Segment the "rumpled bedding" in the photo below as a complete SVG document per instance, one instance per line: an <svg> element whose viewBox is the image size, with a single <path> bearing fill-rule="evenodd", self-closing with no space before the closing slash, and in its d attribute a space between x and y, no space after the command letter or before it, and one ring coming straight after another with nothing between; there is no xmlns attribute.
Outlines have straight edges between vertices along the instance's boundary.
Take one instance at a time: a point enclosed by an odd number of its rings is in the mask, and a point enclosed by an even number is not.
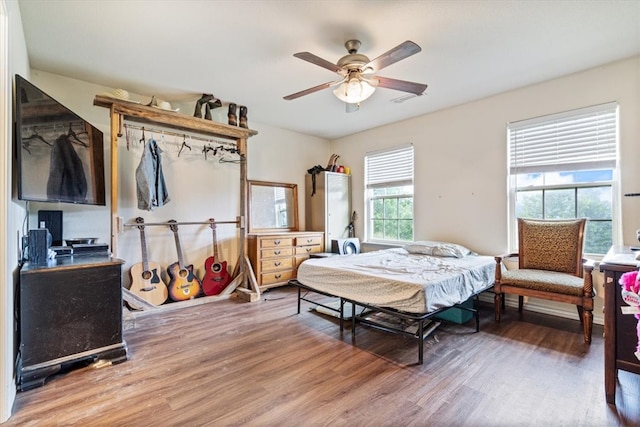
<svg viewBox="0 0 640 427"><path fill-rule="evenodd" d="M297 281L308 287L333 295L354 301L414 313L426 313L464 302L471 296L492 286L495 278L495 257L471 254L462 258L443 257L417 254L413 254L402 248L394 248L359 254L334 256L325 258L314 258L307 260L300 265L297 275Z"/></svg>

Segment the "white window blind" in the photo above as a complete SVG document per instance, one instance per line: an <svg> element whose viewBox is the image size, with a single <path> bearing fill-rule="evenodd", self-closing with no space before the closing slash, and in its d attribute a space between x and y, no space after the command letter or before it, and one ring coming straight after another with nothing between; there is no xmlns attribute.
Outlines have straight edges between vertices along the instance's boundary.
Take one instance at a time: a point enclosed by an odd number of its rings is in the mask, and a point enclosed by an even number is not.
<svg viewBox="0 0 640 427"><path fill-rule="evenodd" d="M509 123L508 132L510 155L510 174L541 172L615 168L616 156L617 103L609 103L535 119Z"/></svg>
<svg viewBox="0 0 640 427"><path fill-rule="evenodd" d="M413 176L414 154L413 145L406 145L404 146L382 151L367 153L365 157L365 166L366 188L387 187L391 185L396 186L412 185L413 181Z"/></svg>

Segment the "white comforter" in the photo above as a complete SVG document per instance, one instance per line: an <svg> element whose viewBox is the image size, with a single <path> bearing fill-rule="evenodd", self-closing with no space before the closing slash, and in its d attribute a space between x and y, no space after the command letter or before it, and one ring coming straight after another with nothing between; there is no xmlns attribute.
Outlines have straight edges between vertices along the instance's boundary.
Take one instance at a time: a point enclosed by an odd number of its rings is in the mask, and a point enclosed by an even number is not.
<svg viewBox="0 0 640 427"><path fill-rule="evenodd" d="M413 313L425 313L466 301L471 296L492 286L495 276L495 259L490 256L469 255L463 258L442 257L412 254L401 248L395 248L353 255L334 256L326 258L312 258L302 263L298 269L297 280L302 284L314 289L351 300Z"/></svg>

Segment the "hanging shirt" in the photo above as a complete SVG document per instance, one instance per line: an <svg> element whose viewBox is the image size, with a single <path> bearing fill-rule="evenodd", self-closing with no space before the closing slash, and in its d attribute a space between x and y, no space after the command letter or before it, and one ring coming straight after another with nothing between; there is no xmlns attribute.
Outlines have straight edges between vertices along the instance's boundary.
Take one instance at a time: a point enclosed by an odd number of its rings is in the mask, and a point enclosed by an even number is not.
<svg viewBox="0 0 640 427"><path fill-rule="evenodd" d="M82 202L86 201L87 187L87 183L83 167L82 161L76 152L71 142L66 134L61 134L53 144L51 154L49 175L47 183L47 197L51 200L58 200L76 202Z"/></svg>
<svg viewBox="0 0 640 427"><path fill-rule="evenodd" d="M151 137L146 143L140 162L136 170L136 184L137 190L138 208L142 210L152 210L157 207L163 206L170 201L162 171L161 156L162 151L158 146L156 141Z"/></svg>

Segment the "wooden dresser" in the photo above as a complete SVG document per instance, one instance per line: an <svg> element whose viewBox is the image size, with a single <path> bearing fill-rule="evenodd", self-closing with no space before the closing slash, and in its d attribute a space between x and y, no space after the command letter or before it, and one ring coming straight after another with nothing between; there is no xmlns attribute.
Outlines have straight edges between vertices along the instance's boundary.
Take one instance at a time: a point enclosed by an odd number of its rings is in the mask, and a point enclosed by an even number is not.
<svg viewBox="0 0 640 427"><path fill-rule="evenodd" d="M324 232L316 232L300 231L298 232L254 233L248 234L248 244L249 258L255 274L260 290L264 290L273 287L286 285L289 280L295 278L298 266L305 260L309 258L310 254L324 252Z"/></svg>
<svg viewBox="0 0 640 427"><path fill-rule="evenodd" d="M623 314L621 308L627 304L622 301L621 288L618 282L621 275L637 269L640 264L635 258L636 252L631 251L628 247L614 246L610 250L600 264L600 269L604 274L605 303L604 307L605 337L605 395L607 403L614 404L615 400L617 377L618 369L640 374L640 360L634 354L638 339L636 333L637 322L634 316L629 314Z"/></svg>

